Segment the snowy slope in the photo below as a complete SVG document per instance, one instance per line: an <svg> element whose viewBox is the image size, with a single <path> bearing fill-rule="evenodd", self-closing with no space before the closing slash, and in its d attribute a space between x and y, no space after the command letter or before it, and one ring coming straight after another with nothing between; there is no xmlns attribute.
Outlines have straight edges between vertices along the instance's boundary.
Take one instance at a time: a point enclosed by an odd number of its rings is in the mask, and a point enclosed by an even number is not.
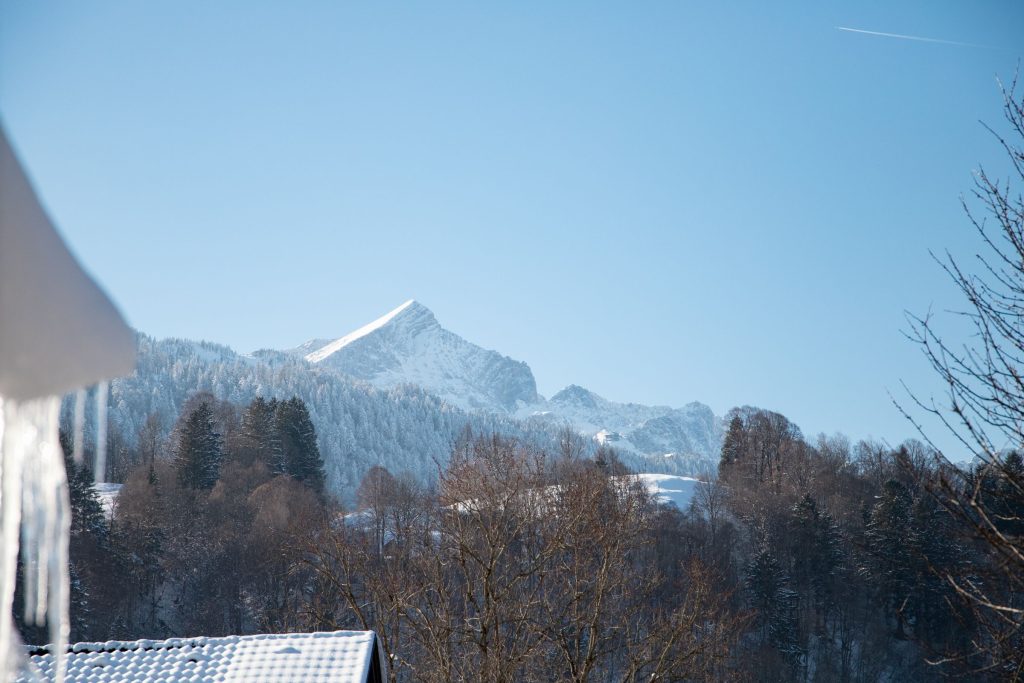
<svg viewBox="0 0 1024 683"><path fill-rule="evenodd" d="M307 362L336 370L379 387L392 387L404 384L414 384L463 409L511 413L521 405L535 403L538 399L534 377L527 365L476 345L443 328L429 309L415 301L410 300L378 319L305 355Z"/></svg>
<svg viewBox="0 0 1024 683"><path fill-rule="evenodd" d="M646 485L648 492L661 504L673 504L683 512L687 509L698 487L702 485L701 481L695 478L664 474L650 473L640 473L635 476Z"/></svg>
<svg viewBox="0 0 1024 683"><path fill-rule="evenodd" d="M114 483L95 483L93 487L106 516L109 518L112 516L115 503L122 487L122 484Z"/></svg>
<svg viewBox="0 0 1024 683"><path fill-rule="evenodd" d="M297 347L282 352L288 356L297 357L304 357L315 351L317 351L333 341L329 339L320 339L318 338L309 340Z"/></svg>
<svg viewBox="0 0 1024 683"><path fill-rule="evenodd" d="M529 409L540 419L565 421L600 444L644 458L647 462L641 469L703 474L716 468L723 433L721 420L704 404L694 402L680 408L611 402L580 386L570 385L542 404L521 410L519 415L524 418Z"/></svg>
<svg viewBox="0 0 1024 683"><path fill-rule="evenodd" d="M546 424L555 429L567 424L601 444L612 446L627 456L631 465L643 470L699 474L715 470L722 437L722 423L705 404L691 403L681 408L612 402L574 384L547 400L537 394L535 380L528 365L484 349L443 328L429 309L412 299L378 319L333 341L313 340L286 353L309 349L304 357L308 362L369 382L381 389L413 384L464 410L491 412Z"/></svg>

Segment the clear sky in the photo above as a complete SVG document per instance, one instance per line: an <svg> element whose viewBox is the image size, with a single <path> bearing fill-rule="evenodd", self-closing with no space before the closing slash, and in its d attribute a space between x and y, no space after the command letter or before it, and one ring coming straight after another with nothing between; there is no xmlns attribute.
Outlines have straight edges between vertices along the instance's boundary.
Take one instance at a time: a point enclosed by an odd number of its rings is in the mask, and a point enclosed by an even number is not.
<svg viewBox="0 0 1024 683"><path fill-rule="evenodd" d="M903 380L925 392L938 388L916 349L902 337L904 310L944 309L957 301L927 249L971 255L976 245L958 202L979 162L1004 176L1006 165L979 121L1001 124L997 77L1011 79L1024 49L1024 4L1017 2L594 2L476 3L49 2L0 0L0 115L63 234L136 327L152 335L210 339L246 351L341 335L415 297L454 332L530 364L545 395L576 382L614 400L677 405L700 399L721 414L737 403L781 410L809 433L837 431L898 441L913 432L887 397ZM960 45L849 32L838 27L939 39Z"/></svg>

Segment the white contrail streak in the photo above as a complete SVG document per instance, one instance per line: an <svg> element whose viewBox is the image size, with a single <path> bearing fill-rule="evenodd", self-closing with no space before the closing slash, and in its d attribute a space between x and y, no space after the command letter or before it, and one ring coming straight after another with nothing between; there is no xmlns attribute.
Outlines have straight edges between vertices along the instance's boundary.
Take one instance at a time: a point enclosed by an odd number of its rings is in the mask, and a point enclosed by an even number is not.
<svg viewBox="0 0 1024 683"><path fill-rule="evenodd" d="M839 26L835 26L836 29L842 31L883 37L915 41L950 45L968 47L972 47L990 49L996 49L990 46L932 38L901 34L873 31Z"/></svg>

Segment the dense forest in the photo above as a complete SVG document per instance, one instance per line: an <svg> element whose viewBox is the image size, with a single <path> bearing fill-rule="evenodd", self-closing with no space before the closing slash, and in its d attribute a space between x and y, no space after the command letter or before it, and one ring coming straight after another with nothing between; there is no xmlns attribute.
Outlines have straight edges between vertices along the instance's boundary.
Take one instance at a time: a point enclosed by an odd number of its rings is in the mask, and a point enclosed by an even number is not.
<svg viewBox="0 0 1024 683"><path fill-rule="evenodd" d="M129 473L111 516L106 515L91 486L91 474L68 457L74 515L72 534L73 641L349 628L375 628L381 635L395 681L524 680L623 681L755 680L862 681L1004 677L998 655L1021 647L1020 633L993 650L989 625L957 590L957 582L979 582L998 573L998 557L970 524L950 510L943 485L951 481L927 446L911 440L897 449L835 437L808 440L784 415L754 408L732 410L717 477L700 486L687 510L657 503L608 448L585 458L583 438L567 429L551 451L500 436L463 433L435 485L378 467L365 476L351 510L326 497L314 428L301 400L256 400L241 408L199 394L187 404L167 443L156 443ZM964 480L980 486L1006 533L1020 535L1024 507L999 508L1015 498L1001 495L1014 481L997 468L977 465ZM1014 452L1004 459L1009 473L1024 478L1021 457ZM29 641L44 636L24 626Z"/></svg>

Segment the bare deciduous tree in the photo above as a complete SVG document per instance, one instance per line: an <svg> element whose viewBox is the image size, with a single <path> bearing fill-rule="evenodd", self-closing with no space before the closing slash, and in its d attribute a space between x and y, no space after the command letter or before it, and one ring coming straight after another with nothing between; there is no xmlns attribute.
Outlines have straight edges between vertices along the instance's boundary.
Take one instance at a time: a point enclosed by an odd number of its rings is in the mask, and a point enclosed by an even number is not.
<svg viewBox="0 0 1024 683"><path fill-rule="evenodd" d="M951 343L943 336L932 315L910 316L911 334L945 386L945 405L912 397L918 407L939 420L980 466L962 468L943 461L938 480L930 488L979 541L990 559L980 575L945 576L958 593L970 605L979 630L972 651L959 657L976 662L978 669L1019 681L1024 675L1024 476L1017 453L1024 447L1024 206L1019 183L1024 181L1024 97L1017 96L1014 83L1003 89L1005 118L1010 132L1005 136L989 128L1007 155L1013 181L994 178L983 169L977 170L971 198L962 204L984 247L972 269L948 253L938 260L967 302L960 315L974 329L969 342L962 345ZM923 427L904 409L905 413L924 435Z"/></svg>
<svg viewBox="0 0 1024 683"><path fill-rule="evenodd" d="M500 437L487 437L460 444L439 480L437 497L418 495L402 526L379 522L389 505L381 503L398 489L394 479L377 472L362 490L367 504L324 537L310 541L307 555L316 577L310 604L311 625L334 628L354 625L377 630L392 664L391 680L424 682L553 680L584 681L718 680L741 625L700 565L682 567L671 577L657 572L651 530L655 506L642 484L630 477L612 475L572 451L554 457ZM388 481L391 493L379 489Z"/></svg>

